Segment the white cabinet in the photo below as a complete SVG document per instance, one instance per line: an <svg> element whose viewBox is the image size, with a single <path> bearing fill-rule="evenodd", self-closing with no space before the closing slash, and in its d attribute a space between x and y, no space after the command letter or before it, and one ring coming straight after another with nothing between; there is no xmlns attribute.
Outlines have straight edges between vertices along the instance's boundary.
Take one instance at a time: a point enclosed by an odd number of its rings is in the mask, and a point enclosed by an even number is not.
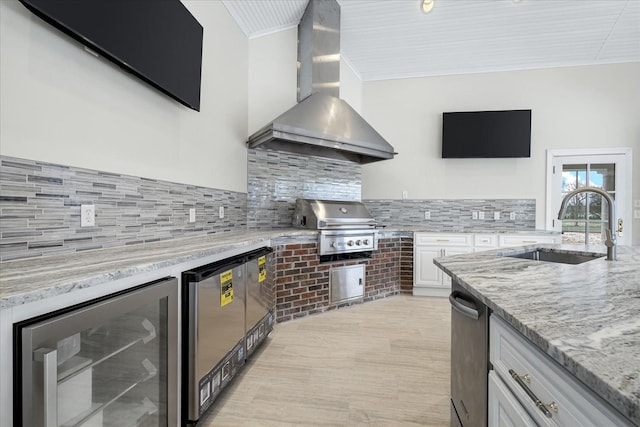
<svg viewBox="0 0 640 427"><path fill-rule="evenodd" d="M472 252L473 250L473 235L464 233L414 233L414 283L413 294L421 296L446 296L450 293L451 280L449 276L444 273L433 263L433 259L446 256Z"/></svg>
<svg viewBox="0 0 640 427"><path fill-rule="evenodd" d="M490 360L494 369L494 379L498 378L516 400L510 402L524 411L540 426L580 426L584 427L613 426L631 426L632 424L545 354L498 316L492 315L490 319L490 333L489 346ZM493 412L505 408L508 404L502 404L502 408L496 409L496 401L504 400L505 391L498 388L489 389L489 402L493 402ZM489 426L503 425L490 422ZM490 417L491 422L497 419ZM536 405L536 400L542 403Z"/></svg>
<svg viewBox="0 0 640 427"><path fill-rule="evenodd" d="M540 235L531 234L533 235L521 234L505 234L499 234L499 246L504 247L519 246L535 244L552 244L561 243L562 238L560 234Z"/></svg>
<svg viewBox="0 0 640 427"><path fill-rule="evenodd" d="M494 249L498 247L498 238L497 234L474 234L474 251L480 251Z"/></svg>
<svg viewBox="0 0 640 427"><path fill-rule="evenodd" d="M414 272L413 295L422 296L448 296L451 285L451 278L441 270L433 263L433 259L446 256L494 249L500 247L521 246L531 244L549 244L561 242L561 235L546 234L498 233L453 233L415 232L414 237Z"/></svg>

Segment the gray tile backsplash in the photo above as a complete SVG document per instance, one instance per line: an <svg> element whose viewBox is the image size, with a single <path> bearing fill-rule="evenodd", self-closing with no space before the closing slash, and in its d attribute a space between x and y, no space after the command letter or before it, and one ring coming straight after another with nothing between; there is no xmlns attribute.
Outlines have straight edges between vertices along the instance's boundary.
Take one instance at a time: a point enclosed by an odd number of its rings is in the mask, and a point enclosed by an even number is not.
<svg viewBox="0 0 640 427"><path fill-rule="evenodd" d="M286 228L291 227L296 198L339 200L361 200L361 165L352 162L299 155L269 150L248 149L248 192L247 196L248 226L253 229L276 228Z"/></svg>
<svg viewBox="0 0 640 427"><path fill-rule="evenodd" d="M484 229L535 229L536 203L535 199L424 199L422 200L363 200L368 209L381 225L392 227L420 227L442 229L443 231L463 228ZM472 211L484 212L485 219L472 220ZM500 219L494 220L494 212L500 212ZM427 210L430 214L430 220L425 220L425 214ZM515 212L515 219L511 221L509 213Z"/></svg>
<svg viewBox="0 0 640 427"><path fill-rule="evenodd" d="M140 243L226 231L246 226L246 194L86 169L4 156L0 156L0 257L2 261L60 253ZM80 227L80 204L94 204L96 211L96 227ZM196 208L196 222L188 223L190 208ZM218 218L219 206L225 206L224 219Z"/></svg>
<svg viewBox="0 0 640 427"><path fill-rule="evenodd" d="M254 229L290 228L296 198L311 198L337 200L361 200L361 165L351 162L265 150L249 149L248 154L248 194L208 188L4 156L0 156L0 261L156 241L202 234L222 232L247 227ZM443 230L467 228L535 229L535 199L439 199L435 200L367 200L363 201L380 224L390 227L423 227ZM80 227L80 204L94 204L96 211L96 227ZM485 220L471 220L473 210L485 212ZM188 223L190 208L196 208L196 223ZM218 219L219 206L225 207L224 219ZM493 211L501 212L501 220L493 220ZM430 211L431 220L424 220L424 211ZM510 220L508 212L516 212L516 220Z"/></svg>

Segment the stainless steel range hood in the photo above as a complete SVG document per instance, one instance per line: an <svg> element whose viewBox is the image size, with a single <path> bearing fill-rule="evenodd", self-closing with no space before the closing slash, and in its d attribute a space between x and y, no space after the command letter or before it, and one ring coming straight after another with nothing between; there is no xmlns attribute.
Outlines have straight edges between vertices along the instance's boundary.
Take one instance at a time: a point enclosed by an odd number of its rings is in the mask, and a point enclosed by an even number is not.
<svg viewBox="0 0 640 427"><path fill-rule="evenodd" d="M301 154L353 161L364 164L393 158L395 154L393 147L350 106L344 101L337 97L339 89L340 45L340 8L335 0L310 0L298 28L298 59L300 63L298 74L298 99L299 103L250 136L247 142L248 148L264 148Z"/></svg>

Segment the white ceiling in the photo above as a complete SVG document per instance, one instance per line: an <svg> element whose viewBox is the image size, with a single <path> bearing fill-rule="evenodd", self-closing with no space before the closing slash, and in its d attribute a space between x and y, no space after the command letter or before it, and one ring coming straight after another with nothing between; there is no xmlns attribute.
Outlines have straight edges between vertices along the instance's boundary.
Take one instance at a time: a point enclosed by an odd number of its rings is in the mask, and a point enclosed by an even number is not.
<svg viewBox="0 0 640 427"><path fill-rule="evenodd" d="M640 0L435 0L435 7L430 14L421 13L420 0L337 0L341 7L341 54L363 81L426 76L444 75L640 61ZM224 0L225 5L244 33L250 38L257 37L297 26L308 0Z"/></svg>

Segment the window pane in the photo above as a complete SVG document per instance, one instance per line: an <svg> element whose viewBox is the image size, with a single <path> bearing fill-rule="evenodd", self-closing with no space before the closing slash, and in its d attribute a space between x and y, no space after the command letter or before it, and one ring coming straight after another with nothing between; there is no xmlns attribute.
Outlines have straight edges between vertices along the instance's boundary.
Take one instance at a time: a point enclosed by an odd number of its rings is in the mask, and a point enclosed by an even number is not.
<svg viewBox="0 0 640 427"><path fill-rule="evenodd" d="M567 202L566 214L564 218L566 220L583 220L587 218L587 203L588 193L578 193L571 198Z"/></svg>
<svg viewBox="0 0 640 427"><path fill-rule="evenodd" d="M596 187L601 188L607 191L615 191L615 164L592 164L590 167L590 173L589 177L590 181L590 185Z"/></svg>
<svg viewBox="0 0 640 427"><path fill-rule="evenodd" d="M588 235L588 244L603 244L603 230L605 227L604 223L592 221L587 222L583 221L568 221L564 220L562 227L563 228L562 235L562 243L571 244L575 244L586 243L585 237Z"/></svg>
<svg viewBox="0 0 640 427"><path fill-rule="evenodd" d="M608 205L604 199L601 195L595 194L590 193L588 200L588 220L608 220Z"/></svg>
<svg viewBox="0 0 640 427"><path fill-rule="evenodd" d="M572 191L578 188L585 187L586 185L586 178L587 164L563 164L562 181L562 192L565 193Z"/></svg>

